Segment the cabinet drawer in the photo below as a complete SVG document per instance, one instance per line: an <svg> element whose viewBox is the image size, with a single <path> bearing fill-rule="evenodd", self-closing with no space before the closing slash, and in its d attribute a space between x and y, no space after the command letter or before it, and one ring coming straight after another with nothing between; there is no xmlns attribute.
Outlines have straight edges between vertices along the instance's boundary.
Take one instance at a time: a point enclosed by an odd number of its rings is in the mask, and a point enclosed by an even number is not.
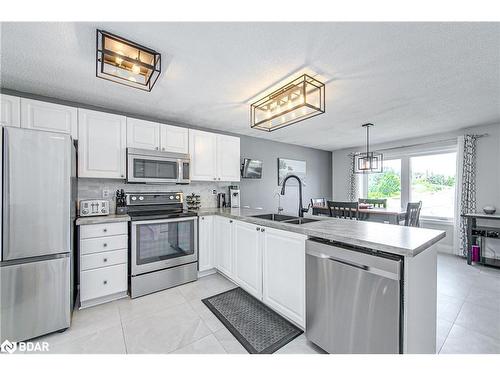
<svg viewBox="0 0 500 375"><path fill-rule="evenodd" d="M125 291L127 291L127 264L121 264L113 266L100 268L92 270L82 271L80 281L80 297L81 301L89 300Z"/></svg>
<svg viewBox="0 0 500 375"><path fill-rule="evenodd" d="M118 236L114 236L94 238L84 239L80 241L80 255L88 254L114 250L124 249L128 248L128 235L120 235Z"/></svg>
<svg viewBox="0 0 500 375"><path fill-rule="evenodd" d="M98 253L91 254L87 255L82 255L80 259L81 260L80 267L81 271L120 264L127 264L128 249L120 249L122 250L109 251Z"/></svg>
<svg viewBox="0 0 500 375"><path fill-rule="evenodd" d="M127 222L120 222L116 223L109 223L90 225L84 225L80 226L80 238L82 239L98 237L107 236L112 236L126 234L128 233L128 229Z"/></svg>

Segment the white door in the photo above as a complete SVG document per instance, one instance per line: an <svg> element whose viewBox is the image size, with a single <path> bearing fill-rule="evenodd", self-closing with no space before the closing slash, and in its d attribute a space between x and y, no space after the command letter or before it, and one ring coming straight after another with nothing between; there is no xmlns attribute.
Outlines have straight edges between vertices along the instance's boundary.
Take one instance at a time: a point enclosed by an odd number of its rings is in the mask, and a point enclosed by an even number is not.
<svg viewBox="0 0 500 375"><path fill-rule="evenodd" d="M305 327L305 236L279 230L266 228L263 238L263 301L268 305L302 327Z"/></svg>
<svg viewBox="0 0 500 375"><path fill-rule="evenodd" d="M226 135L217 135L217 181L227 181L231 182L240 181L240 138Z"/></svg>
<svg viewBox="0 0 500 375"><path fill-rule="evenodd" d="M191 157L191 180L206 181L212 181L216 180L216 162L217 154L216 150L217 144L216 140L217 138L215 133L206 132L197 130L189 130L189 149Z"/></svg>
<svg viewBox="0 0 500 375"><path fill-rule="evenodd" d="M161 151L181 153L187 154L189 151L189 142L188 129L164 124L160 124L160 143Z"/></svg>
<svg viewBox="0 0 500 375"><path fill-rule="evenodd" d="M21 127L26 128L70 134L76 140L78 136L77 131L77 108L51 103L29 99L21 98Z"/></svg>
<svg viewBox="0 0 500 375"><path fill-rule="evenodd" d="M78 156L79 177L124 179L126 168L126 118L122 116L100 112L82 109L78 109L79 157Z"/></svg>
<svg viewBox="0 0 500 375"><path fill-rule="evenodd" d="M20 99L21 98L4 94L0 94L0 126L20 127Z"/></svg>
<svg viewBox="0 0 500 375"><path fill-rule="evenodd" d="M214 233L215 235L214 239L216 264L219 271L231 278L233 277L233 269L232 265L233 261L233 242L232 238L233 224L233 220L225 217L215 216L214 223L215 229Z"/></svg>
<svg viewBox="0 0 500 375"><path fill-rule="evenodd" d="M261 241L265 228L239 221L234 221L234 253L234 268L233 272L235 281L244 289L258 299L262 299L262 255L261 250L262 248Z"/></svg>
<svg viewBox="0 0 500 375"><path fill-rule="evenodd" d="M200 272L209 270L214 268L214 227L213 222L214 216L200 216L199 219L199 237L198 258L199 270Z"/></svg>
<svg viewBox="0 0 500 375"><path fill-rule="evenodd" d="M159 150L160 138L159 123L153 122L137 119L127 117L127 147L151 150Z"/></svg>

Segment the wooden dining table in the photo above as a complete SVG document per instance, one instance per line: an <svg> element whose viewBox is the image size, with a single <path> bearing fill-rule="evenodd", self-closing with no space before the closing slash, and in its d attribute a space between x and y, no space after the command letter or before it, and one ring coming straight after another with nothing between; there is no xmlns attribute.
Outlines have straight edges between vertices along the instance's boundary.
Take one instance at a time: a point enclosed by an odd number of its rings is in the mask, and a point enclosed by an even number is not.
<svg viewBox="0 0 500 375"><path fill-rule="evenodd" d="M404 219L406 214L406 210L401 208L399 209L391 207L391 208L374 207L372 208L358 208L359 216L359 220L371 221L380 222L386 222L392 224L399 225L400 221ZM330 212L328 207L324 205L313 205L312 207L313 215L320 215L329 216Z"/></svg>

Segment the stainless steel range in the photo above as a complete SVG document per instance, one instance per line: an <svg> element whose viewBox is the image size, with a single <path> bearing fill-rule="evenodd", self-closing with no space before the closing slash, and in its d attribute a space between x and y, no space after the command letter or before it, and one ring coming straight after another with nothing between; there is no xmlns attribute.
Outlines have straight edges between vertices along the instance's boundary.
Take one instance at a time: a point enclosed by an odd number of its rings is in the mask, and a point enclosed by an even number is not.
<svg viewBox="0 0 500 375"><path fill-rule="evenodd" d="M149 192L147 193L126 193L126 203L131 220L129 228L130 248L130 285L131 297L134 298L195 280L197 279L198 244L197 221L197 214L183 210L183 192Z"/></svg>

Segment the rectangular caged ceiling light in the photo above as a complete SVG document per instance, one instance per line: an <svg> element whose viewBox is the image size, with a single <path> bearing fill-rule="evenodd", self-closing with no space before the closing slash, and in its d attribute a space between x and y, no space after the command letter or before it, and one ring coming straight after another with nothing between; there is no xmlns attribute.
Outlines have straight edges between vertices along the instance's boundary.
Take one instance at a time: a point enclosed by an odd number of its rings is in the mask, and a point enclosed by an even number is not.
<svg viewBox="0 0 500 375"><path fill-rule="evenodd" d="M312 117L325 113L325 84L306 74L304 74L259 100L251 104L251 127L257 129L270 132Z"/></svg>
<svg viewBox="0 0 500 375"><path fill-rule="evenodd" d="M161 72L161 54L149 48L143 46L102 30L97 30L96 41L96 76L111 81L140 89L146 91L151 91Z"/></svg>

